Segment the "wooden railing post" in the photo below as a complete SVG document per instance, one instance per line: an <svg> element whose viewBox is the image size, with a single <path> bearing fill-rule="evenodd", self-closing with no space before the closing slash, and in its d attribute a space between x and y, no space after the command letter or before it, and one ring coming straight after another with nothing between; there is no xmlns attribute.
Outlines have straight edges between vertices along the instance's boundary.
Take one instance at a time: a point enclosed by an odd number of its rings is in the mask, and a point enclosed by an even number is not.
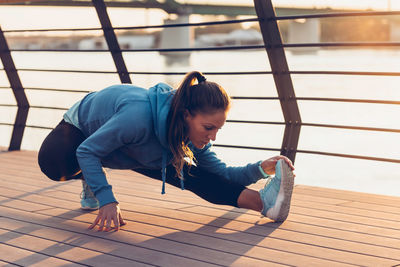
<svg viewBox="0 0 400 267"><path fill-rule="evenodd" d="M16 150L20 150L21 145L26 123L29 109L29 104L23 87L11 55L7 42L1 27L0 28L0 56L1 60L12 90L16 100L18 108L13 128L13 130L9 147L8 151Z"/></svg>
<svg viewBox="0 0 400 267"><path fill-rule="evenodd" d="M104 36L113 59L119 76L122 83L132 83L123 58L118 41L106 9L106 6L103 0L91 0L95 8L101 24L103 30Z"/></svg>
<svg viewBox="0 0 400 267"><path fill-rule="evenodd" d="M286 58L284 49L282 45L282 40L276 18L274 9L271 0L254 0L255 7L259 22L261 31L268 56L274 80L286 125L284 133L283 142L281 148L281 154L287 156L294 162L300 134L301 124L301 119L299 110Z"/></svg>

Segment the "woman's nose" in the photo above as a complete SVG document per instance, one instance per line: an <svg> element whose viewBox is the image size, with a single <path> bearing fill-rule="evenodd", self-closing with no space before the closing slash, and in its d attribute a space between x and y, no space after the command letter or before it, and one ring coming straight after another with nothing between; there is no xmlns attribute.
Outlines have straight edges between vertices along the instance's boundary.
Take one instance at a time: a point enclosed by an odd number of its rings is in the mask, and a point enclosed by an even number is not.
<svg viewBox="0 0 400 267"><path fill-rule="evenodd" d="M216 139L217 131L218 130L211 132L208 137L210 139L213 141L217 140Z"/></svg>

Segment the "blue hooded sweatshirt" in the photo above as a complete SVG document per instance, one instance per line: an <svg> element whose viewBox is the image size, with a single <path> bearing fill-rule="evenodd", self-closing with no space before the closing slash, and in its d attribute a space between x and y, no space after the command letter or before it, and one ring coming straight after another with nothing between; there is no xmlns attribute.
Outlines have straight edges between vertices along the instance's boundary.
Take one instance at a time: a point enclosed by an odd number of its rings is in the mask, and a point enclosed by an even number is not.
<svg viewBox="0 0 400 267"><path fill-rule="evenodd" d="M173 96L175 92L171 87L164 83L160 83L148 89L126 84L110 86L100 91L88 94L74 109L67 112L79 115L71 123L78 127L86 137L85 141L78 147L76 155L86 181L100 203L100 207L117 201L103 171L102 166L117 169L133 169L137 168L162 169L163 183L163 193L165 184L165 168L171 161L173 157L168 144L167 133L167 118ZM245 185L253 184L264 176L259 168L259 162L241 167L229 167L216 157L215 153L210 150L211 144L206 145L203 149L198 149L189 142L189 147L193 152L198 166L205 168L209 171L223 176L230 180Z"/></svg>

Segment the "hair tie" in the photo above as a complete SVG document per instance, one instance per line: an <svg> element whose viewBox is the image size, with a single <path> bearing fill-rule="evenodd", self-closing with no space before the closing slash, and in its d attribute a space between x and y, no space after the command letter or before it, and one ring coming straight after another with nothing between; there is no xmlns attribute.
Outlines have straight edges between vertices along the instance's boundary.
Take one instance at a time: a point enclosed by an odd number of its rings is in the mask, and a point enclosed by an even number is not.
<svg viewBox="0 0 400 267"><path fill-rule="evenodd" d="M201 75L198 77L197 76L198 83L200 83L206 81L206 80L205 76Z"/></svg>

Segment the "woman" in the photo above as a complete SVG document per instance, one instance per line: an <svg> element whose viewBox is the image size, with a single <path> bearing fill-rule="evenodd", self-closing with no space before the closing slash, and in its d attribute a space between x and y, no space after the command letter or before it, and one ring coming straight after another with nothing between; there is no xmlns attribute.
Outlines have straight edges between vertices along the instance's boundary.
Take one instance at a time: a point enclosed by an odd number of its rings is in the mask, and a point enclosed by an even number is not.
<svg viewBox="0 0 400 267"><path fill-rule="evenodd" d="M39 152L38 160L42 171L51 179L58 181L82 178L83 188L81 204L83 209L100 209L97 217L89 229L99 225L99 230L109 231L113 223L116 230L125 224L117 201L103 171L102 167L122 169L131 169L153 178L162 180L162 193L165 194L165 183L185 188L212 203L228 205L255 210L276 221L284 221L288 215L293 185L293 166L290 160L282 155L242 167L228 167L210 151L210 140L215 140L217 132L225 123L230 106L230 100L224 89L214 82L207 81L201 73L196 71L187 74L178 89L174 90L168 85L160 83L148 90L130 85L115 85L87 95L66 112L62 121L45 139ZM276 175L258 192L245 187L275 173L276 169Z"/></svg>

